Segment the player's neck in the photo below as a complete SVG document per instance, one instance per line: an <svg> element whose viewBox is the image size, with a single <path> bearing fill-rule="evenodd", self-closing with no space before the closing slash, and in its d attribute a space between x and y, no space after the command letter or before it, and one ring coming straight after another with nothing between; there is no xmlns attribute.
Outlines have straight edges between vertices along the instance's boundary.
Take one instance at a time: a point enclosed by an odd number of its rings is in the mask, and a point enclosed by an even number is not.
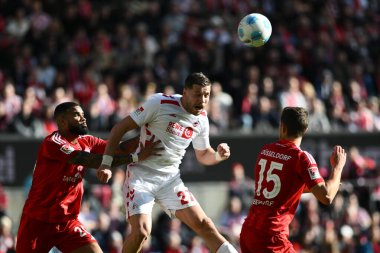
<svg viewBox="0 0 380 253"><path fill-rule="evenodd" d="M78 135L75 135L69 132L63 131L59 131L62 136L69 142L73 144L76 144L77 142Z"/></svg>
<svg viewBox="0 0 380 253"><path fill-rule="evenodd" d="M302 137L296 137L298 138L290 137L285 137L281 138L281 140L285 140L293 143L298 147L300 146L302 141Z"/></svg>

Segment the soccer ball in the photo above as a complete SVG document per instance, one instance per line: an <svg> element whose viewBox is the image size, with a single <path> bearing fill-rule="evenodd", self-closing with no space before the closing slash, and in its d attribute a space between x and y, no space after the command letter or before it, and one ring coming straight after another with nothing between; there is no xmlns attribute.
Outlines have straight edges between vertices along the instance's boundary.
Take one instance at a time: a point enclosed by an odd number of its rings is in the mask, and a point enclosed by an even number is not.
<svg viewBox="0 0 380 253"><path fill-rule="evenodd" d="M269 39L271 35L272 31L272 27L270 22L267 17L261 14L257 13L251 13L243 18L240 22L238 28L238 34L239 40L248 46L255 47L259 47L265 44Z"/></svg>

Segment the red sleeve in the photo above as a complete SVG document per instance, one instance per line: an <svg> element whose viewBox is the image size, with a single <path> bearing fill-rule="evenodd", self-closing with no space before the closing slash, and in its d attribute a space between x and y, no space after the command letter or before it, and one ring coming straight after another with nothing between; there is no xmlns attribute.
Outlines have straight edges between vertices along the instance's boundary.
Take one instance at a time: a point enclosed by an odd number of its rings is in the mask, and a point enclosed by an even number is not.
<svg viewBox="0 0 380 253"><path fill-rule="evenodd" d="M54 137L52 138L45 139L44 146L44 153L48 158L52 159L66 162L68 160L73 157L76 152L75 148L73 147L68 143L62 139L55 139Z"/></svg>
<svg viewBox="0 0 380 253"><path fill-rule="evenodd" d="M319 170L315 160L312 155L305 151L304 150L301 154L300 165L300 170L301 176L309 189L310 189L314 186L319 183L324 182L324 180L321 176L319 172Z"/></svg>
<svg viewBox="0 0 380 253"><path fill-rule="evenodd" d="M107 143L106 141L97 137L90 135L86 135L81 138L85 138L89 146L91 154L92 153L99 154L103 154Z"/></svg>

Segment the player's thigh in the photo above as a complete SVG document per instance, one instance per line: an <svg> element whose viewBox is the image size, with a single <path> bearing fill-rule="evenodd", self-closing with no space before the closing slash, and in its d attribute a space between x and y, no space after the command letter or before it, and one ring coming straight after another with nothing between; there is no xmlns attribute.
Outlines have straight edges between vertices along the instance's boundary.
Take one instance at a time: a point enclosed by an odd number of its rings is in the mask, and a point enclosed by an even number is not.
<svg viewBox="0 0 380 253"><path fill-rule="evenodd" d="M65 227L59 234L59 242L55 245L58 249L64 253L76 252L80 249L83 248L88 251L81 251L83 252L98 253L102 252L99 247L95 238L88 232L80 221L76 219L67 222Z"/></svg>
<svg viewBox="0 0 380 253"><path fill-rule="evenodd" d="M160 189L156 194L156 201L167 214L171 217L175 217L175 213L180 210L186 209L193 206L199 205L195 197L190 191L184 184L180 178L177 178L173 181L168 183L160 188Z"/></svg>
<svg viewBox="0 0 380 253"><path fill-rule="evenodd" d="M51 228L49 223L41 222L23 215L21 218L17 236L16 253L45 253L49 251L54 245L54 233Z"/></svg>

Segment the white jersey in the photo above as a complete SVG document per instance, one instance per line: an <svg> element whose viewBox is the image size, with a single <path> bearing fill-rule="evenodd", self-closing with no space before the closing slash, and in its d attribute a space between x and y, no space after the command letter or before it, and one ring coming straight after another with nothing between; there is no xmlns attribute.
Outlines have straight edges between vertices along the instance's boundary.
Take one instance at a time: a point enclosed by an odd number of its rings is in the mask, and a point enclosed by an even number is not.
<svg viewBox="0 0 380 253"><path fill-rule="evenodd" d="M204 111L198 116L189 113L183 108L180 100L182 96L177 94L172 96L168 96L161 93L153 95L140 107L133 112L130 116L141 128L140 137L140 142L144 143L150 140L152 135L155 135L155 140L160 140L165 149L164 151L161 151L162 156L151 156L145 160L132 165L144 169L150 169L167 174L175 174L179 173L179 166L188 146L192 141L194 149L200 150L204 150L210 147L209 138L209 123L206 111ZM134 171L140 168L133 168Z"/></svg>

